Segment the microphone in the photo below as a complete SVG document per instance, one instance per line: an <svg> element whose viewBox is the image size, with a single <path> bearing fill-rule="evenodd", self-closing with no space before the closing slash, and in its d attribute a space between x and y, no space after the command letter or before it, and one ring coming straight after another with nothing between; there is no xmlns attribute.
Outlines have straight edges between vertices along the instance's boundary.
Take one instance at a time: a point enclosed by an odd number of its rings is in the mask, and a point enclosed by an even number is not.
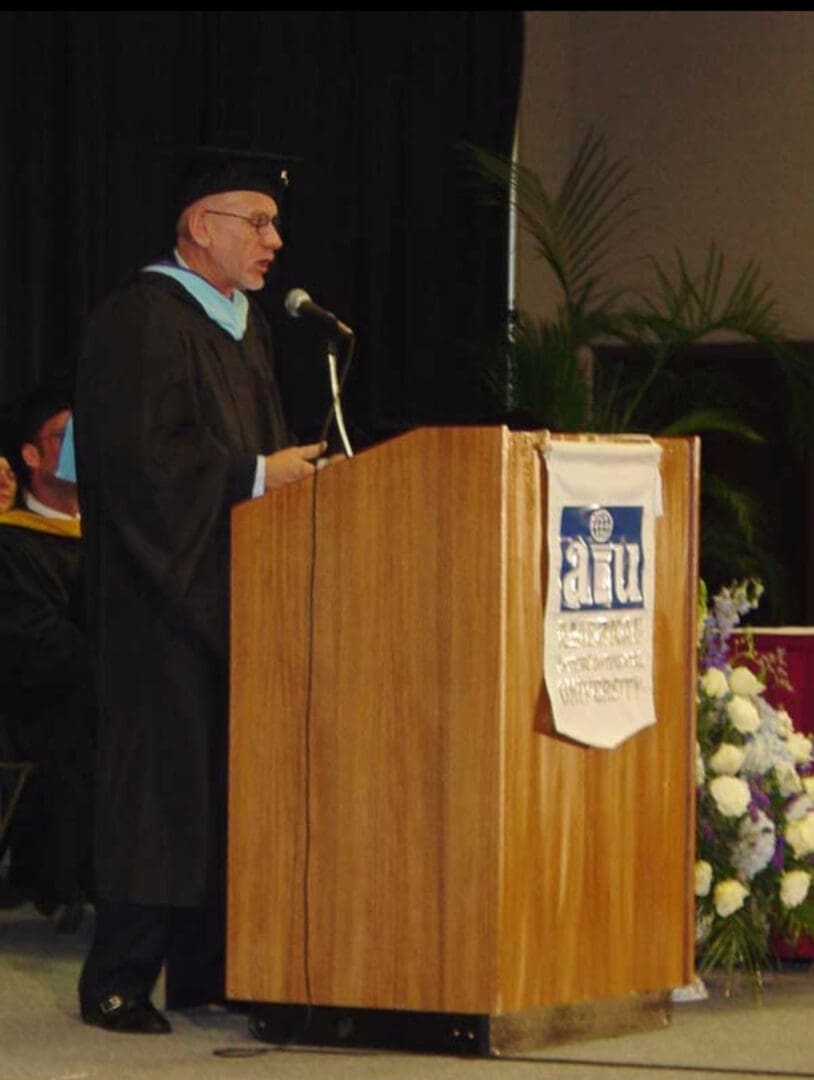
<svg viewBox="0 0 814 1080"><path fill-rule="evenodd" d="M287 313L294 318L309 316L321 322L332 331L344 337L354 338L354 332L333 314L320 306L313 301L307 291L301 288L293 288L286 294L285 305Z"/></svg>

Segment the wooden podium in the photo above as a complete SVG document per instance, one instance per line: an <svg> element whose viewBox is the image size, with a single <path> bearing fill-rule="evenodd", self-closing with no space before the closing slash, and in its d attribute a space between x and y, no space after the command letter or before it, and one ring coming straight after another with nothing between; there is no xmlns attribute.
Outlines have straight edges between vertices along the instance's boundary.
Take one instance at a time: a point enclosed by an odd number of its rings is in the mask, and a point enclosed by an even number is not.
<svg viewBox="0 0 814 1080"><path fill-rule="evenodd" d="M543 678L545 479L537 435L495 427L419 429L321 471L315 478L237 507L233 513L232 660L227 995L249 1001L469 1016L488 1021L488 1052L666 1021L668 992L693 978L693 908L698 440L660 439L665 514L656 525L655 691L658 722L613 750L590 749L553 733Z"/></svg>

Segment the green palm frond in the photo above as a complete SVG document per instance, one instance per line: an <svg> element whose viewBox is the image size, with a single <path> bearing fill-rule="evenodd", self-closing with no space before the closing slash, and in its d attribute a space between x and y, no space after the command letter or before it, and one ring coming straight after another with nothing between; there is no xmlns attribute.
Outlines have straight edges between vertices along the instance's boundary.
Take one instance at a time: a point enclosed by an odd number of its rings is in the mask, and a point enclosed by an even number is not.
<svg viewBox="0 0 814 1080"><path fill-rule="evenodd" d="M703 972L721 968L726 974L727 992L731 993L735 972L761 972L767 965L767 952L765 934L761 932L759 924L747 911L741 910L723 919L716 919L700 957L699 970Z"/></svg>
<svg viewBox="0 0 814 1080"><path fill-rule="evenodd" d="M672 436L683 436L715 431L733 434L746 441L756 443L765 443L765 437L728 411L711 408L698 408L690 411L676 418L658 430L655 434L663 437Z"/></svg>
<svg viewBox="0 0 814 1080"><path fill-rule="evenodd" d="M494 393L500 398L505 413L527 417L532 426L571 431L584 430L590 414L589 392L584 374L574 359L579 350L584 331L560 309L557 318L551 321L518 319L513 323L506 345L502 363L498 369L490 368L488 377Z"/></svg>
<svg viewBox="0 0 814 1080"><path fill-rule="evenodd" d="M758 537L756 523L759 519L759 507L754 498L731 484L725 482L716 473L709 473L702 478L702 495L708 511L707 518L710 522L720 520L722 527L721 531L739 538L749 547L754 546ZM734 576L751 576L738 573Z"/></svg>
<svg viewBox="0 0 814 1080"><path fill-rule="evenodd" d="M655 275L657 287L653 295L642 293L636 298L641 307L630 312L631 318L638 316L642 329L672 328L695 341L717 330L733 330L752 338L772 339L781 335L776 303L771 294L771 283L761 280L761 268L751 259L740 270L729 292L724 294L722 290L724 279L724 256L716 244L711 243L701 275L693 275L680 248L675 250L675 270L671 272L665 264L650 255L648 260Z"/></svg>
<svg viewBox="0 0 814 1080"><path fill-rule="evenodd" d="M637 193L627 186L629 171L622 161L609 159L604 135L589 131L580 144L573 162L558 192L550 194L533 171L511 160L474 146L465 147L474 170L485 185L492 202L509 202L517 212L519 224L533 239L539 256L547 262L562 288L566 307L582 310L592 301L602 307L609 299L598 292L603 267L621 233L622 227L637 213L633 203Z"/></svg>
<svg viewBox="0 0 814 1080"><path fill-rule="evenodd" d="M765 586L767 601L765 613L769 619L781 617L783 609L793 600L789 594L795 587L795 581L790 576L786 564L775 555L767 521L760 501L735 483L710 470L705 470L702 475L700 529L701 571L703 577L716 585L726 584L733 578L759 577Z"/></svg>
<svg viewBox="0 0 814 1080"><path fill-rule="evenodd" d="M810 386L811 374L797 365L794 351L781 335L779 319L770 284L762 280L760 268L751 259L740 269L729 291L724 291L724 255L713 242L699 275L693 274L681 249L676 249L674 266L670 268L655 258L648 259L657 281L653 293L638 293L636 305L618 313L618 334L624 340L647 353L652 361L628 400L622 421L624 425L637 425L642 402L648 398L666 366L680 361L692 346L718 332L725 331L760 342L783 368L787 378L804 378Z"/></svg>

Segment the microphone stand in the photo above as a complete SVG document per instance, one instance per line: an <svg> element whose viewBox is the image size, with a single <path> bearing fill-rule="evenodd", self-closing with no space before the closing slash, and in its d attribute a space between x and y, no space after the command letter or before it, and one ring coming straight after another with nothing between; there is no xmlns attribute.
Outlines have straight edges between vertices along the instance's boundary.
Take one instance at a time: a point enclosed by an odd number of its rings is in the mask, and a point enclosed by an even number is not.
<svg viewBox="0 0 814 1080"><path fill-rule="evenodd" d="M332 403L327 415L319 440L324 441L333 418L335 415L338 432L347 457L354 457L345 426L341 401L341 391L350 365L355 343L355 337L352 333L348 339L348 350L341 381L338 376L337 357L337 339L331 335L327 340L327 354Z"/></svg>

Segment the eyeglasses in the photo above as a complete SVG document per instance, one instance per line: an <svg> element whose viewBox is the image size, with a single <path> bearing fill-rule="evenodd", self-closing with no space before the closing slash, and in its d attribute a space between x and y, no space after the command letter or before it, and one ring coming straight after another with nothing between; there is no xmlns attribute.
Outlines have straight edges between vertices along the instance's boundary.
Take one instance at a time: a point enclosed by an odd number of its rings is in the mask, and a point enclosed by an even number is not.
<svg viewBox="0 0 814 1080"><path fill-rule="evenodd" d="M227 216L240 219L246 221L259 232L261 230L269 226L276 228L277 220L269 214L261 212L248 216L231 212L220 211L207 209L205 213L221 216Z"/></svg>

